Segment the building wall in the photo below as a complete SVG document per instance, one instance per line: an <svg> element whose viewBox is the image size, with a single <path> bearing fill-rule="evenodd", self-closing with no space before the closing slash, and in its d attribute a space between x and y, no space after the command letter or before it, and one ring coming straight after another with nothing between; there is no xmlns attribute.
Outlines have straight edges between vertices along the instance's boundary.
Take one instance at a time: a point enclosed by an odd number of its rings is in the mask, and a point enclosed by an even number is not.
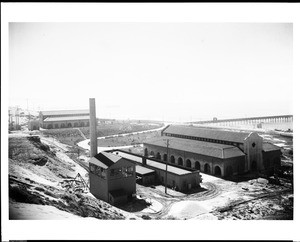
<svg viewBox="0 0 300 242"><path fill-rule="evenodd" d="M200 185L200 177L198 172L195 172L183 175L178 175L173 173L167 172L167 186L183 192L189 189L189 185L190 183L190 188L194 188ZM166 174L165 170L158 169L154 167L150 166L147 166L150 168L156 171L156 180L162 184L165 185L165 174Z"/></svg>
<svg viewBox="0 0 300 242"><path fill-rule="evenodd" d="M151 173L149 174L143 175L139 175L141 178L141 184L147 186L153 184L155 184L155 173Z"/></svg>
<svg viewBox="0 0 300 242"><path fill-rule="evenodd" d="M181 167L190 168L198 170L201 172L222 177L230 175L230 166L232 169L232 173L235 174L244 172L245 160L245 156L238 157L234 157L229 159L222 159L189 152L173 149L169 148L169 158L168 160L170 164L172 155L175 160L175 164ZM144 144L144 149L148 149L147 150L149 156L153 150L155 158L157 158L157 153L161 154L161 158L162 162L165 154L167 154L166 148L158 146L148 144ZM178 164L182 157L183 165ZM191 166L188 166L189 162L188 161L189 159Z"/></svg>
<svg viewBox="0 0 300 242"><path fill-rule="evenodd" d="M262 148L263 138L256 133L250 133L248 137L246 139L244 143L244 153L248 156L246 157L247 161L246 164L245 171L249 171L264 170L262 155Z"/></svg>
<svg viewBox="0 0 300 242"><path fill-rule="evenodd" d="M281 166L281 151L279 150L272 150L274 151L263 152L263 160L265 171L266 173L270 175L274 173L274 169L275 170Z"/></svg>
<svg viewBox="0 0 300 242"><path fill-rule="evenodd" d="M88 127L89 125L89 120L74 120L70 121L53 121L43 122L43 126L42 127L46 129L56 129L60 128L81 127Z"/></svg>
<svg viewBox="0 0 300 242"><path fill-rule="evenodd" d="M89 173L90 187L90 191L95 197L104 201L108 202L108 183L107 179L103 179L96 175L90 172Z"/></svg>
<svg viewBox="0 0 300 242"><path fill-rule="evenodd" d="M122 159L113 165L109 167L108 172L108 191L112 191L120 189L122 189L126 191L126 193L131 194L135 194L136 192L136 175L135 164L132 162ZM110 171L113 169L125 167L130 167L128 166L133 166L133 175L129 177L123 177L117 178L110 176Z"/></svg>
<svg viewBox="0 0 300 242"><path fill-rule="evenodd" d="M236 157L229 159L224 160L224 177L230 177L231 175L235 175L242 174L245 172L246 158L245 156L239 156L241 157Z"/></svg>

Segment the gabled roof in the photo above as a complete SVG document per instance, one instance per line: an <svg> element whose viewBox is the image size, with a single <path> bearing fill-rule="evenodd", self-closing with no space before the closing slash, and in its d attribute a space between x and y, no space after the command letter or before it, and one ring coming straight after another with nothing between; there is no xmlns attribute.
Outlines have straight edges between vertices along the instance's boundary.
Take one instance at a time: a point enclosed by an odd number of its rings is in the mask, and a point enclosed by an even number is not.
<svg viewBox="0 0 300 242"><path fill-rule="evenodd" d="M89 162L101 167L102 167L106 169L114 164L119 161L122 157L118 155L110 153L104 152L100 152L95 156L91 158Z"/></svg>
<svg viewBox="0 0 300 242"><path fill-rule="evenodd" d="M163 147L166 149L166 139L169 139L169 148L172 149L184 151L213 157L224 159L241 156L245 156L245 154L238 148L234 146L216 143L208 142L193 140L171 137L165 138L167 137L160 137L155 139L144 142L144 144L148 144Z"/></svg>
<svg viewBox="0 0 300 242"><path fill-rule="evenodd" d="M262 148L264 152L274 151L277 150L281 150L281 148L277 146L270 143L265 142L264 141L263 146Z"/></svg>
<svg viewBox="0 0 300 242"><path fill-rule="evenodd" d="M45 116L50 116L54 115L52 116L59 115L65 115L82 114L89 114L89 109L84 109L86 110L62 110L46 111L41 111L41 113Z"/></svg>
<svg viewBox="0 0 300 242"><path fill-rule="evenodd" d="M246 132L230 131L222 130L214 128L209 128L199 127L189 126L173 125L168 126L163 132L164 133L168 133L173 134L190 136L211 139L227 141L235 142L240 143L244 143L244 141L250 133Z"/></svg>
<svg viewBox="0 0 300 242"><path fill-rule="evenodd" d="M44 122L49 122L62 121L66 121L81 120L89 120L90 118L90 116L72 116L68 117L69 116L65 117L46 117L48 118L44 119Z"/></svg>

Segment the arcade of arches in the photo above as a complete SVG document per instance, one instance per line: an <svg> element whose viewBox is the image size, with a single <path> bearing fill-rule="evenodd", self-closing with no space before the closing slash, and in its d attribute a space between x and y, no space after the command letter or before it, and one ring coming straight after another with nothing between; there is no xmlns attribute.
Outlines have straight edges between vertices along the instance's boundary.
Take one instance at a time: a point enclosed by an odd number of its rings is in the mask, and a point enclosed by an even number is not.
<svg viewBox="0 0 300 242"><path fill-rule="evenodd" d="M146 156L150 155L149 156L165 162L167 161L172 164L192 169L198 170L205 173L221 177L227 174L228 172L228 175L232 175L232 167L230 166L225 169L227 169L224 173L224 168L220 165L213 165L213 163L208 163L204 161L196 160L190 158L184 159L184 157L171 155L168 157L166 153L161 154L160 152L155 152L152 150L149 151L146 147L143 154Z"/></svg>
<svg viewBox="0 0 300 242"><path fill-rule="evenodd" d="M54 122L56 123L52 122L47 124L45 121L44 125L47 129L51 129L55 128L56 129L61 128L65 128L82 127L89 127L89 123L88 121L82 122L77 122L79 121L74 122L70 121L71 122Z"/></svg>

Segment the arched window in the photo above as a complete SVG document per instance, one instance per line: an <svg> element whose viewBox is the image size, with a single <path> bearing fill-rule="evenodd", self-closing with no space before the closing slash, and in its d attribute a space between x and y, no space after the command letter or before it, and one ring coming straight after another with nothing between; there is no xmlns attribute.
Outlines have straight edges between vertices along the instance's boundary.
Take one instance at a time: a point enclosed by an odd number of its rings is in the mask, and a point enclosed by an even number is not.
<svg viewBox="0 0 300 242"><path fill-rule="evenodd" d="M171 163L175 163L175 157L172 155L170 158Z"/></svg>
<svg viewBox="0 0 300 242"><path fill-rule="evenodd" d="M186 161L186 167L192 168L191 167L191 162L188 158Z"/></svg>
<svg viewBox="0 0 300 242"><path fill-rule="evenodd" d="M152 150L150 153L150 156L154 156L154 152Z"/></svg>
<svg viewBox="0 0 300 242"><path fill-rule="evenodd" d="M68 123L67 127L70 128L72 127L72 124L70 123Z"/></svg>
<svg viewBox="0 0 300 242"><path fill-rule="evenodd" d="M159 152L158 152L156 156L157 159L161 160L161 156Z"/></svg>
<svg viewBox="0 0 300 242"><path fill-rule="evenodd" d="M180 156L178 159L178 165L183 166L183 160Z"/></svg>
<svg viewBox="0 0 300 242"><path fill-rule="evenodd" d="M167 161L167 154L164 154L163 157L163 161Z"/></svg>
<svg viewBox="0 0 300 242"><path fill-rule="evenodd" d="M65 124L63 122L61 125L61 128L65 128Z"/></svg>
<svg viewBox="0 0 300 242"><path fill-rule="evenodd" d="M197 160L195 163L195 169L200 171L200 164Z"/></svg>
<svg viewBox="0 0 300 242"><path fill-rule="evenodd" d="M207 162L204 166L204 172L208 174L210 174L210 166Z"/></svg>
<svg viewBox="0 0 300 242"><path fill-rule="evenodd" d="M221 168L219 166L215 166L214 171L214 175L219 176L221 176Z"/></svg>

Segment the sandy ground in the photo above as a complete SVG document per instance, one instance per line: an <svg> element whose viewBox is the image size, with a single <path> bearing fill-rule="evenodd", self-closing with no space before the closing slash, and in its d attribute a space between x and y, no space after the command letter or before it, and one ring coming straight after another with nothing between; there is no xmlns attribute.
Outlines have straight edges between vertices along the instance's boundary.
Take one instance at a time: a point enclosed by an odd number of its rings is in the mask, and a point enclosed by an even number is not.
<svg viewBox="0 0 300 242"><path fill-rule="evenodd" d="M290 184L276 185L270 184L264 179L256 179L237 183L201 173L203 180L201 186L203 190L193 194L185 194L169 189L166 195L164 186L148 187L137 185L137 207L133 204L128 204L128 208L107 207L107 212L114 211L115 214L122 214L124 219L139 219L146 215L148 219L199 219L203 220L220 219L272 219L277 214L287 215L289 220L292 213L293 205L293 191ZM62 182L65 180L56 176L43 167L24 164L20 164L16 161L10 160L9 173L34 187L45 188L55 191L62 192L64 188ZM63 211L53 206L47 205L54 201L64 203L65 201L43 193L41 191L32 189L37 194L47 200L48 204L44 205L32 204L10 201L10 208L21 219L66 219L82 217L69 212ZM69 146L63 144L52 138L41 137L41 141L49 146L56 156L59 161L67 167L72 167L68 171L68 175L73 178L79 173L88 182L87 171L74 161L65 153L69 150ZM272 139L271 135L265 134L264 138L274 142L286 144L285 139ZM29 134L22 132L15 132L9 135L12 137L23 137ZM87 199L95 199L91 193L83 193L82 196ZM81 143L83 148L89 148L88 143L88 139ZM87 161L88 157L81 153L80 159Z"/></svg>

